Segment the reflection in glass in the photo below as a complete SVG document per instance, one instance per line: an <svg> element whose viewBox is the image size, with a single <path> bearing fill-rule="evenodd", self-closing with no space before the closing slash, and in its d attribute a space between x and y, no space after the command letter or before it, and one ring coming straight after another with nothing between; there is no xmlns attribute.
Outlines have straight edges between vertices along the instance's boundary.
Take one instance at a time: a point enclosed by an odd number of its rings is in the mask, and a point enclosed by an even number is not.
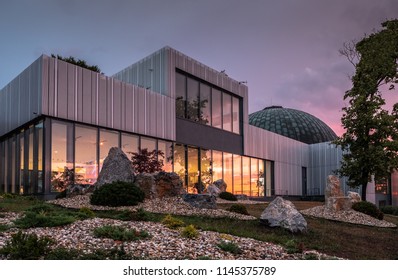
<svg viewBox="0 0 398 280"><path fill-rule="evenodd" d="M37 187L36 191L41 194L44 190L43 185L43 179L44 181L43 174L43 126L43 122L41 122L35 126L35 130L37 141L38 146L37 149Z"/></svg>
<svg viewBox="0 0 398 280"><path fill-rule="evenodd" d="M17 192L16 187L16 141L15 137L16 136L12 137L11 148L11 191L12 193L16 193Z"/></svg>
<svg viewBox="0 0 398 280"><path fill-rule="evenodd" d="M33 157L34 151L33 152L34 146L34 131L33 127L30 127L29 132L29 142L28 161L28 183L26 191L31 193L34 187L34 183L33 161L34 161Z"/></svg>
<svg viewBox="0 0 398 280"><path fill-rule="evenodd" d="M176 116L181 118L185 118L185 112L186 94L186 77L180 73L176 73Z"/></svg>
<svg viewBox="0 0 398 280"><path fill-rule="evenodd" d="M24 150L25 152L24 145L24 131L23 131L20 133L19 146L20 163L19 182L20 186L19 189L22 190L24 189L24 168Z"/></svg>
<svg viewBox="0 0 398 280"><path fill-rule="evenodd" d="M212 161L213 165L212 172L213 178L213 182L220 179L223 179L223 163L222 152L217 151L213 151L212 154L213 158Z"/></svg>
<svg viewBox="0 0 398 280"><path fill-rule="evenodd" d="M264 162L263 160L259 160L259 174L258 172L259 180L259 196L264 196L265 192L264 194L265 188L264 190L265 185L265 181Z"/></svg>
<svg viewBox="0 0 398 280"><path fill-rule="evenodd" d="M195 121L199 121L199 109L200 105L199 92L199 82L190 78L187 78L187 91L186 114L186 118Z"/></svg>
<svg viewBox="0 0 398 280"><path fill-rule="evenodd" d="M235 194L242 194L242 175L241 177L242 163L241 158L243 158L239 155L233 155L233 190Z"/></svg>
<svg viewBox="0 0 398 280"><path fill-rule="evenodd" d="M174 163L174 172L178 174L182 181L185 187L186 183L185 178L186 170L186 166L185 157L186 159L185 152L185 148L183 145L179 144L175 144L174 147L174 159L173 157Z"/></svg>
<svg viewBox="0 0 398 280"><path fill-rule="evenodd" d="M98 169L97 168L97 150L97 129L89 127L76 125L75 132L75 181L80 184L87 185L91 185L96 182Z"/></svg>
<svg viewBox="0 0 398 280"><path fill-rule="evenodd" d="M173 168L172 152L173 152L172 148L173 146L172 142L158 140L158 151L163 153L163 157L160 157L159 155L159 160L162 160L163 162L163 171L168 172L172 172Z"/></svg>
<svg viewBox="0 0 398 280"><path fill-rule="evenodd" d="M252 158L251 159L251 166L250 164L251 170L251 180L250 178L251 183L251 187L252 195L255 196L259 196L260 181L259 180L258 161L258 159Z"/></svg>
<svg viewBox="0 0 398 280"><path fill-rule="evenodd" d="M53 121L51 131L52 131L51 142L52 140L51 147L51 192L60 192L64 190L67 186L66 178L63 176L64 170L72 168L71 164L68 164L67 159L67 125L63 123L60 123Z"/></svg>
<svg viewBox="0 0 398 280"><path fill-rule="evenodd" d="M122 146L121 148L130 160L132 155L132 153L134 153L138 152L139 144L139 137L135 135L131 135L123 133L122 134L121 144Z"/></svg>
<svg viewBox="0 0 398 280"><path fill-rule="evenodd" d="M109 151L112 147L118 147L119 145L119 133L113 131L102 129L100 131L100 140L99 144L100 154L100 158L99 165L100 163L99 170L101 171L103 163L103 162L108 155Z"/></svg>
<svg viewBox="0 0 398 280"><path fill-rule="evenodd" d="M200 107L199 122L205 124L211 125L211 102L210 104L211 98L211 89L208 85L201 83L200 86Z"/></svg>
<svg viewBox="0 0 398 280"><path fill-rule="evenodd" d="M201 168L200 166L201 174L201 181L203 184L203 185L207 187L212 181L212 176L213 172L212 169L211 150L201 149L200 152L201 159L200 160Z"/></svg>
<svg viewBox="0 0 398 280"><path fill-rule="evenodd" d="M230 95L226 93L223 93L223 129L228 131L232 131L232 120L231 116L232 106L232 100Z"/></svg>
<svg viewBox="0 0 398 280"><path fill-rule="evenodd" d="M188 147L188 151L187 166L188 167L187 171L188 179L187 177L188 188L188 192L191 193L201 193L202 191L203 186L198 182L199 170L198 162L199 158L198 153L199 152L198 148Z"/></svg>
<svg viewBox="0 0 398 280"><path fill-rule="evenodd" d="M141 143L140 148L141 150L146 149L150 152L153 152L151 151L156 150L156 140L154 139L141 137Z"/></svg>
<svg viewBox="0 0 398 280"><path fill-rule="evenodd" d="M233 192L232 175L232 169L233 161L232 154L228 153L223 153L223 168L224 166L223 172L223 176L224 180L227 185L227 187L226 191L231 192Z"/></svg>
<svg viewBox="0 0 398 280"><path fill-rule="evenodd" d="M250 158L248 157L242 157L242 193L249 196L252 196L251 192L250 175Z"/></svg>
<svg viewBox="0 0 398 280"><path fill-rule="evenodd" d="M232 113L233 131L234 133L239 134L240 134L240 120L239 99L235 97L232 97L232 109L233 109Z"/></svg>
<svg viewBox="0 0 398 280"><path fill-rule="evenodd" d="M213 127L220 128L222 128L222 101L221 96L222 96L220 91L213 88L212 91L212 107L211 105L212 113L212 123Z"/></svg>

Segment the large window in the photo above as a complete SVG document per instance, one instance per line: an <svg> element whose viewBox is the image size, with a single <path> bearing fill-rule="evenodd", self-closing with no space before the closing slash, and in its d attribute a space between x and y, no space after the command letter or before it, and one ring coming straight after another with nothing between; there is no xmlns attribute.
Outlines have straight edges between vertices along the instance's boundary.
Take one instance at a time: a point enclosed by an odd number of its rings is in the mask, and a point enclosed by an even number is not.
<svg viewBox="0 0 398 280"><path fill-rule="evenodd" d="M213 151L212 155L213 155L212 163L213 163L212 173L213 177L213 181L220 180L218 179L223 179L223 159L222 152L217 151Z"/></svg>
<svg viewBox="0 0 398 280"><path fill-rule="evenodd" d="M112 147L118 147L119 145L119 134L118 132L101 129L100 132L100 136L99 147L100 151L99 170L103 169L102 168L103 162L108 155L109 151Z"/></svg>
<svg viewBox="0 0 398 280"><path fill-rule="evenodd" d="M199 181L199 158L198 154L199 152L198 148L192 147L188 147L187 151L188 151L187 165L188 179L187 181L188 185L188 192L193 193L201 193L202 191L203 186Z"/></svg>
<svg viewBox="0 0 398 280"><path fill-rule="evenodd" d="M163 158L160 154L158 158L158 159L163 161L163 170L167 172L172 172L173 168L172 164L173 146L172 142L158 140L158 152L160 152L163 154Z"/></svg>
<svg viewBox="0 0 398 280"><path fill-rule="evenodd" d="M121 148L126 155L127 155L130 160L133 152L134 153L138 152L139 144L139 136L127 134L122 133L121 146L122 144Z"/></svg>
<svg viewBox="0 0 398 280"><path fill-rule="evenodd" d="M252 195L251 191L250 176L250 158L248 157L242 157L242 192L243 194L251 196Z"/></svg>
<svg viewBox="0 0 398 280"><path fill-rule="evenodd" d="M97 162L97 129L92 127L84 126L80 126L76 125L75 130L75 182L85 185L91 185L95 183L98 175Z"/></svg>
<svg viewBox="0 0 398 280"><path fill-rule="evenodd" d="M202 149L201 148L200 155L200 161L201 167L200 165L201 175L201 182L205 185L203 186L208 186L212 181L212 176L213 172L212 168L211 151L212 150Z"/></svg>
<svg viewBox="0 0 398 280"><path fill-rule="evenodd" d="M140 150L146 149L150 152L157 149L156 144L156 140L151 138L149 138L141 137Z"/></svg>
<svg viewBox="0 0 398 280"><path fill-rule="evenodd" d="M186 159L185 146L180 144L175 144L174 147L174 172L178 174L180 177L184 185L185 185L186 181L185 182L186 168Z"/></svg>
<svg viewBox="0 0 398 280"><path fill-rule="evenodd" d="M229 131L240 135L240 98L209 84L179 72L176 72L176 117L183 118L193 121Z"/></svg>
<svg viewBox="0 0 398 280"><path fill-rule="evenodd" d="M224 180L227 185L227 191L229 192L233 192L233 177L232 179L233 173L232 174L233 166L233 155L229 153L223 153L223 176Z"/></svg>

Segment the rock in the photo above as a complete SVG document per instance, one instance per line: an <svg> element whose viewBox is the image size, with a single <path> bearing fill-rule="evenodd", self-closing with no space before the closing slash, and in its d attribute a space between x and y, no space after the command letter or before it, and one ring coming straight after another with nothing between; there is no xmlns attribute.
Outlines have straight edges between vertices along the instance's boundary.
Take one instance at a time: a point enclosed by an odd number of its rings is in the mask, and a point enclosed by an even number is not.
<svg viewBox="0 0 398 280"><path fill-rule="evenodd" d="M155 180L152 174L146 173L141 173L137 175L134 183L145 193L145 198L152 199L157 198L157 192L156 187Z"/></svg>
<svg viewBox="0 0 398 280"><path fill-rule="evenodd" d="M285 200L281 197L278 197L273 200L263 212L260 217L260 221L265 224L272 227L281 227L287 229L293 233L300 232L305 232L307 229L307 223L303 216L301 215L295 207L292 202Z"/></svg>
<svg viewBox="0 0 398 280"><path fill-rule="evenodd" d="M116 147L112 147L109 151L108 155L105 159L101 171L95 184L96 188L100 187L105 184L110 183L117 181L129 182L133 182L135 177L134 174L134 170L131 162L126 155L121 149Z"/></svg>
<svg viewBox="0 0 398 280"><path fill-rule="evenodd" d="M153 175L155 180L156 189L156 193L158 198L167 197L179 196L180 195L186 193L186 192L183 186L183 183L180 177L176 173L172 172L165 172L161 171L161 172L156 173Z"/></svg>
<svg viewBox="0 0 398 280"><path fill-rule="evenodd" d="M352 203L350 198L349 197L341 196L338 196L334 197L330 197L326 200L325 201L325 208L331 211L335 211L350 210L352 206Z"/></svg>
<svg viewBox="0 0 398 280"><path fill-rule="evenodd" d="M88 193L94 191L94 189L92 186L88 185L75 184L66 188L66 197L70 198L71 197L78 195L83 195Z"/></svg>
<svg viewBox="0 0 398 280"><path fill-rule="evenodd" d="M362 201L361 200L361 197L359 193L355 192L348 191L347 195L350 199L352 204L353 203Z"/></svg>
<svg viewBox="0 0 398 280"><path fill-rule="evenodd" d="M212 195L216 197L218 197L218 196L221 192L221 191L218 187L213 184L210 184L207 188L206 192L208 193L206 194Z"/></svg>
<svg viewBox="0 0 398 280"><path fill-rule="evenodd" d="M248 200L248 199L247 195L241 194L237 195L234 196L239 200Z"/></svg>
<svg viewBox="0 0 398 280"><path fill-rule="evenodd" d="M184 194L182 197L185 202L192 206L196 208L205 209L216 209L217 207L216 203L216 199L214 196L206 194Z"/></svg>
<svg viewBox="0 0 398 280"><path fill-rule="evenodd" d="M325 190L325 201L330 197L344 196L344 195L341 190L339 177L334 175L329 175L327 179L327 184Z"/></svg>
<svg viewBox="0 0 398 280"><path fill-rule="evenodd" d="M220 179L215 181L214 180L213 185L215 185L221 192L225 192L227 188L227 185L223 179Z"/></svg>

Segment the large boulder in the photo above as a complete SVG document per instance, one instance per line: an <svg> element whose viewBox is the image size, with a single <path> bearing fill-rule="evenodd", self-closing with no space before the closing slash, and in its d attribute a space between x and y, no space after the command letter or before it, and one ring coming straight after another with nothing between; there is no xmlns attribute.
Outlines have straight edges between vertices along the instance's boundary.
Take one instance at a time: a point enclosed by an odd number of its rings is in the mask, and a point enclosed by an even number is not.
<svg viewBox="0 0 398 280"><path fill-rule="evenodd" d="M153 174L154 178L156 187L156 194L158 198L167 197L171 197L178 196L187 192L184 189L182 180L181 179L178 175L177 173L171 172L164 172L162 171L157 173Z"/></svg>
<svg viewBox="0 0 398 280"><path fill-rule="evenodd" d="M146 173L141 173L136 176L134 184L135 183L145 194L145 198L151 199L156 198L157 198L157 191L154 177L152 174Z"/></svg>
<svg viewBox="0 0 398 280"><path fill-rule="evenodd" d="M260 221L265 224L271 227L281 227L286 229L294 233L299 232L305 232L307 229L307 223L302 215L295 207L291 201L285 200L281 197L276 197L261 214Z"/></svg>
<svg viewBox="0 0 398 280"><path fill-rule="evenodd" d="M215 181L214 180L213 185L215 185L221 192L225 192L227 188L227 186L226 182L222 179L219 179Z"/></svg>
<svg viewBox="0 0 398 280"><path fill-rule="evenodd" d="M344 196L340 186L340 181L338 176L333 175L329 175L327 179L327 184L325 190L325 202L329 197L333 197Z"/></svg>
<svg viewBox="0 0 398 280"><path fill-rule="evenodd" d="M110 183L117 181L130 182L134 182L135 177L134 174L134 170L131 162L125 153L121 149L116 147L112 147L109 151L108 155L105 159L101 171L95 184L96 188L100 187L105 184Z"/></svg>
<svg viewBox="0 0 398 280"><path fill-rule="evenodd" d="M206 192L206 193L213 196L218 197L218 196L221 192L221 191L218 187L213 184L211 184L207 187Z"/></svg>
<svg viewBox="0 0 398 280"><path fill-rule="evenodd" d="M185 202L192 206L196 208L205 209L216 209L217 207L216 203L216 199L214 196L205 194L184 194L182 197Z"/></svg>
<svg viewBox="0 0 398 280"><path fill-rule="evenodd" d="M350 191L348 191L347 195L350 200L352 204L358 202L362 201L361 200L361 197L359 193Z"/></svg>

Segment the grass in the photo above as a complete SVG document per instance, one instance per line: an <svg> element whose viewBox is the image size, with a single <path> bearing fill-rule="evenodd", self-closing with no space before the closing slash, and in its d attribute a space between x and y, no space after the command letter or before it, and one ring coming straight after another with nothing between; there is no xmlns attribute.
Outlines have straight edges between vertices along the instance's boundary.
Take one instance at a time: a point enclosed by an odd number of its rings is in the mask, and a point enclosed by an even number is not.
<svg viewBox="0 0 398 280"><path fill-rule="evenodd" d="M197 229L208 230L275 243L287 247L291 252L309 249L313 249L326 254L349 259L398 259L398 244L397 239L398 233L397 229L364 226L332 221L323 219L306 217L309 231L305 234L294 234L279 228L271 228L260 224L258 220L245 221L226 218L215 218L192 216L172 216L182 221L186 225L192 225ZM168 215L149 213L142 211L137 215L127 211L94 211L96 217L126 220L147 220L155 222L160 222ZM14 198L0 198L0 212L11 211L15 212L32 211L32 206L36 206L36 210L40 213L41 201L18 196ZM78 219L89 218L78 210L73 210L52 206L55 212ZM260 204L247 204L246 208L251 216L260 217L267 204L263 203ZM298 201L294 203L298 209L304 209L323 204L319 202ZM385 215L385 220L398 225L398 216ZM231 204L217 205L222 209L230 208ZM2 227L0 231L4 231L8 228Z"/></svg>

